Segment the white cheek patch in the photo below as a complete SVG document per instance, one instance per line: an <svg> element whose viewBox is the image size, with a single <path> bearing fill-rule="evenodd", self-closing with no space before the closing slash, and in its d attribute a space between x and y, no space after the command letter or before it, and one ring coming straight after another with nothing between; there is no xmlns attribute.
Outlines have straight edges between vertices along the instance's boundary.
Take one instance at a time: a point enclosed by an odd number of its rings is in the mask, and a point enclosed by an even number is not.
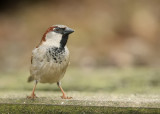
<svg viewBox="0 0 160 114"><path fill-rule="evenodd" d="M61 38L62 36L63 35L55 32L50 32L46 34L46 39L57 38Z"/></svg>
<svg viewBox="0 0 160 114"><path fill-rule="evenodd" d="M49 46L51 46L60 47L60 42L62 38L62 34L61 34L54 32L50 32L46 34L46 41L43 43Z"/></svg>

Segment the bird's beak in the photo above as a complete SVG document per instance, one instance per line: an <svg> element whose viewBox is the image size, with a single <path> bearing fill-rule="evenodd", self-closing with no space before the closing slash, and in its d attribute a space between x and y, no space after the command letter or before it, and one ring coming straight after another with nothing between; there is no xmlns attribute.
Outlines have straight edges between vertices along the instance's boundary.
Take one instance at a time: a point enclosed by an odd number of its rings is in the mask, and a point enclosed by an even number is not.
<svg viewBox="0 0 160 114"><path fill-rule="evenodd" d="M70 34L74 32L74 30L68 27L66 27L64 31L64 34Z"/></svg>

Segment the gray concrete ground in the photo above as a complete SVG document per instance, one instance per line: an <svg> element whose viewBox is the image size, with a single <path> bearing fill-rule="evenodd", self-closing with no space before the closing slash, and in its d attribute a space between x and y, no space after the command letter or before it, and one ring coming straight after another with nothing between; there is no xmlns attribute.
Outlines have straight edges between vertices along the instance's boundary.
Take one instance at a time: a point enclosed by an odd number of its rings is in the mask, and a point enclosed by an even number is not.
<svg viewBox="0 0 160 114"><path fill-rule="evenodd" d="M113 94L98 92L67 92L68 96L72 96L74 98L69 100L65 100L60 98L61 94L60 92L55 92L37 91L36 93L38 97L39 98L33 99L35 100L27 99L26 96L30 94L30 91L20 92L16 92L12 91L14 92L0 92L0 111L4 112L5 110L9 110L6 112L14 112L19 113L24 111L26 113L33 112L38 113L40 110L40 112L49 113L49 112L56 113L61 113L59 112L66 113L82 113L80 112L89 113L131 113L129 112L136 113L160 113L160 95L156 95L134 94L124 94L126 95L118 94Z"/></svg>

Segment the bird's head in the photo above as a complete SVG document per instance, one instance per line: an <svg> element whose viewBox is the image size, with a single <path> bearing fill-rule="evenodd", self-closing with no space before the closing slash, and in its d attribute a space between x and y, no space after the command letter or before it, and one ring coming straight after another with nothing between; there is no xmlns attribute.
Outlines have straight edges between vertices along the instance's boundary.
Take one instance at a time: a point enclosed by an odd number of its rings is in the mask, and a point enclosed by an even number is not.
<svg viewBox="0 0 160 114"><path fill-rule="evenodd" d="M50 28L53 28L53 32L57 33L58 34L64 35L68 35L74 32L74 30L64 25L55 25L52 27Z"/></svg>
<svg viewBox="0 0 160 114"><path fill-rule="evenodd" d="M67 42L69 34L73 33L74 31L74 30L64 25L54 25L50 27L49 27L45 33L44 34L42 38L41 42L43 42L48 45L53 45L55 46L64 48Z"/></svg>

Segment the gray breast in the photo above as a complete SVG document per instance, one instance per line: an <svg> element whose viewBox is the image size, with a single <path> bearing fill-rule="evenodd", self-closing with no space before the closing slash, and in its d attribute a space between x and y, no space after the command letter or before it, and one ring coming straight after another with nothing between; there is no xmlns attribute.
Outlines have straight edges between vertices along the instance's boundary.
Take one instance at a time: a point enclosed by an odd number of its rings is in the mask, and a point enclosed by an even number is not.
<svg viewBox="0 0 160 114"><path fill-rule="evenodd" d="M63 48L53 47L49 47L48 49L47 47L46 54L47 62L51 62L52 61L56 63L60 64L64 61L66 61L65 58L65 49Z"/></svg>

